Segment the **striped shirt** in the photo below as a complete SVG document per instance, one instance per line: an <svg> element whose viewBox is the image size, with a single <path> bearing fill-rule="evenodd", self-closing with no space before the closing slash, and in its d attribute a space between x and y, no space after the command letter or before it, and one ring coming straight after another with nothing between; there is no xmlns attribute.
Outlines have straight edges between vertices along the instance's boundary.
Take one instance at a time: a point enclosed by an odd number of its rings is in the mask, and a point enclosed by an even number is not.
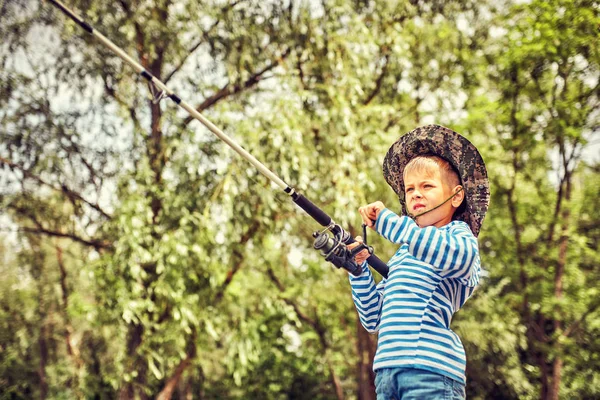
<svg viewBox="0 0 600 400"><path fill-rule="evenodd" d="M389 269L388 277L376 285L367 264L363 263L363 273L357 277L349 274L353 300L362 324L368 332L379 332L377 349L373 364L373 370L398 367L422 369L443 375L465 384L466 355L460 339L449 327L453 314L460 309L473 292L479 281L480 263L477 240L466 223L461 221L453 221L441 228L431 227L420 228L411 218L404 216L400 217L386 208L380 212L375 225L376 231L389 240L402 245L388 263Z"/></svg>

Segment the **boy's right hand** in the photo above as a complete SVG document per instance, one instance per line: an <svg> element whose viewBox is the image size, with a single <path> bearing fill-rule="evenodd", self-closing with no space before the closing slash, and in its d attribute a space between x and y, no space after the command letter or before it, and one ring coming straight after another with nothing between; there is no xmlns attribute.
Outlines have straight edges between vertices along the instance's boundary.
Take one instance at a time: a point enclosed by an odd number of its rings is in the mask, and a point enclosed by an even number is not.
<svg viewBox="0 0 600 400"><path fill-rule="evenodd" d="M376 202L360 207L358 210L362 218L364 224L373 229L374 229L374 222L377 219L379 212L386 208L384 204L380 201L376 201Z"/></svg>
<svg viewBox="0 0 600 400"><path fill-rule="evenodd" d="M363 249L355 255L355 261L360 267L371 255L367 249ZM356 238L355 236L355 242L352 243L346 246L350 250L351 250L358 246L361 243L363 243L363 240L361 236L357 236Z"/></svg>

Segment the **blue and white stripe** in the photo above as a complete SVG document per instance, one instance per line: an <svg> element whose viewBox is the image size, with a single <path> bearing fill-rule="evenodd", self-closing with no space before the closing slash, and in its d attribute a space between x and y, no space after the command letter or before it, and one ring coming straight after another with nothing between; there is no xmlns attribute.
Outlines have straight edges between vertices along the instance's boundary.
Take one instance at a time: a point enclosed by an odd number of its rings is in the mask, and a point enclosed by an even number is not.
<svg viewBox="0 0 600 400"><path fill-rule="evenodd" d="M388 277L376 285L367 264L363 264L363 272L359 277L349 276L352 289L352 295L361 323L368 332L379 332L377 352L373 363L374 370L392 367L408 367L429 370L465 383L466 358L463 346L458 336L449 328L453 314L460 309L472 294L479 281L480 264L477 240L466 223L456 220L441 228L430 227L419 228L413 220L407 217L400 217L388 209L380 211L375 227L378 232L389 240L402 245L388 263L389 269Z"/></svg>

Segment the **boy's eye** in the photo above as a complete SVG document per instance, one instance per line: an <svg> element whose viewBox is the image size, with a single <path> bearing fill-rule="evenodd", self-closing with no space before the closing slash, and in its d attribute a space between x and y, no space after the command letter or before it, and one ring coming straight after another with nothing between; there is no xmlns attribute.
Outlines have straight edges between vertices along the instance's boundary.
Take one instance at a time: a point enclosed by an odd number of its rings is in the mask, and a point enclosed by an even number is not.
<svg viewBox="0 0 600 400"><path fill-rule="evenodd" d="M407 188L406 191L406 193L408 193L412 191L414 189L412 188Z"/></svg>

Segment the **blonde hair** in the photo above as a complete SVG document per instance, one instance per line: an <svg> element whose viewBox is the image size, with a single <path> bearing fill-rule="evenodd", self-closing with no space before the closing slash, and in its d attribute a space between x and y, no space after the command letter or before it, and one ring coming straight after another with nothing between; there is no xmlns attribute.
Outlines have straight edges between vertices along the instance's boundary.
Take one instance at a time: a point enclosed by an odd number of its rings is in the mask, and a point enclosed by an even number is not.
<svg viewBox="0 0 600 400"><path fill-rule="evenodd" d="M418 156L410 160L410 161L405 167L403 173L403 179L405 179L407 174L415 172L420 173L432 174L439 168L441 179L443 184L447 185L448 189L452 190L456 186L461 184L459 176L451 164L446 160L438 156L432 155L426 155L424 156Z"/></svg>

